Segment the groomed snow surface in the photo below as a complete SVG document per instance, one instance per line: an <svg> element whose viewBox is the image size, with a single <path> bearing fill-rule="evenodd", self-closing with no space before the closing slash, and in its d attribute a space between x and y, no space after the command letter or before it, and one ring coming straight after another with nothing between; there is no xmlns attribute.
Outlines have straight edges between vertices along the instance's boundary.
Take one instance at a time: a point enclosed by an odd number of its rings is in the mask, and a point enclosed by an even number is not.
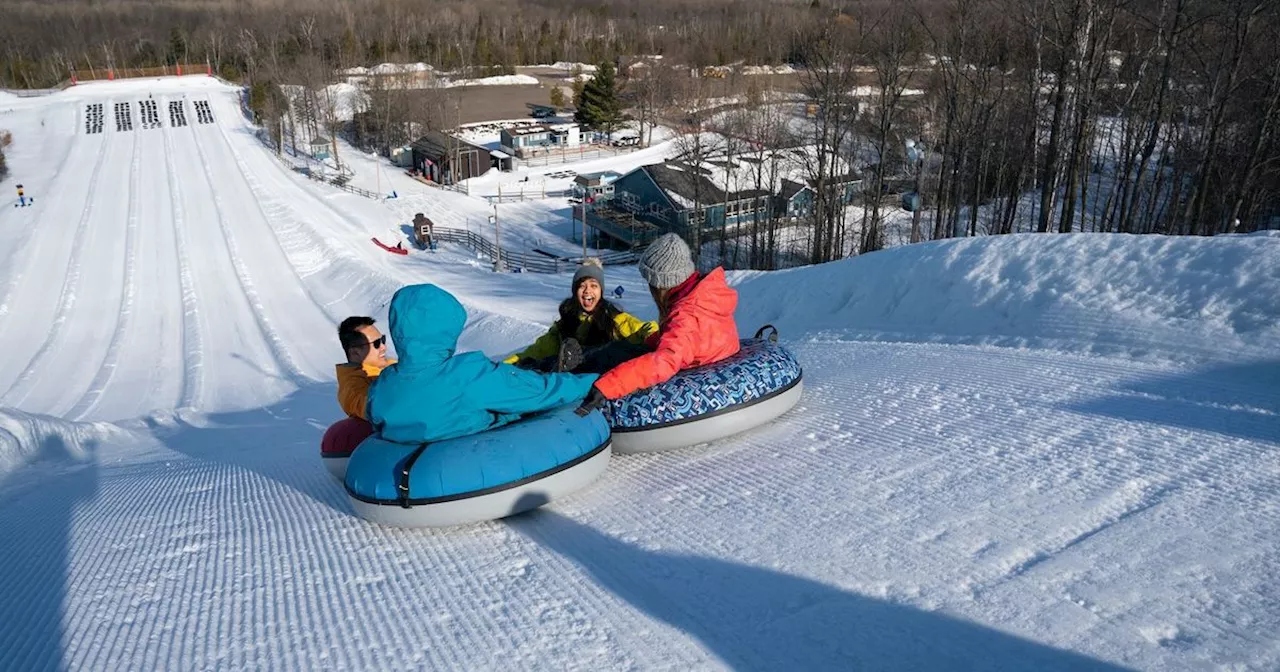
<svg viewBox="0 0 1280 672"><path fill-rule="evenodd" d="M37 205L0 211L0 548L0 669L859 670L1278 669L1280 656L1280 237L1261 235L1206 239L1114 236L1017 236L920 244L804 270L734 274L742 333L772 321L805 368L806 393L796 410L749 435L663 454L617 457L594 487L522 517L457 529L406 532L360 521L317 457L320 435L340 414L334 399L335 323L350 313L385 318L388 297L403 284L434 281L460 296L472 317L460 345L498 356L540 334L569 285L568 275L492 274L486 261L453 247L396 258L368 243L419 212L455 222L489 210L475 198L427 188L391 171L376 178L402 198L377 203L304 180L263 151L238 112L234 90L202 77L92 84L6 107L0 125L14 131L10 165ZM163 128L116 131L114 104L158 98ZM607 284L625 286L624 308L655 317L635 268L609 268ZM540 217L503 209L511 235L537 237ZM103 133L85 133L84 112L100 102L107 117ZM165 111L173 100L185 105L189 126L171 128ZM353 156L358 182L371 181L372 160ZM215 123L197 123L195 101L209 100Z"/></svg>

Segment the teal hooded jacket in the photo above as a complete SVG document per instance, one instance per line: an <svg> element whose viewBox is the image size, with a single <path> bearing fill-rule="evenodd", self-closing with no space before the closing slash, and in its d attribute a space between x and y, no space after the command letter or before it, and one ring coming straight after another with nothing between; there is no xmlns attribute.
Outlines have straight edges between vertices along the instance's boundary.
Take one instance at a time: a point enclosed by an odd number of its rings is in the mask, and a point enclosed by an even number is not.
<svg viewBox="0 0 1280 672"><path fill-rule="evenodd" d="M561 373L543 374L493 362L480 352L454 353L466 320L466 311L453 295L434 285L424 284L402 287L391 299L389 318L390 332L399 358L397 362L383 370L368 392L367 417L383 440L404 443L433 442L477 433L513 422L523 415L582 401L598 376Z"/></svg>

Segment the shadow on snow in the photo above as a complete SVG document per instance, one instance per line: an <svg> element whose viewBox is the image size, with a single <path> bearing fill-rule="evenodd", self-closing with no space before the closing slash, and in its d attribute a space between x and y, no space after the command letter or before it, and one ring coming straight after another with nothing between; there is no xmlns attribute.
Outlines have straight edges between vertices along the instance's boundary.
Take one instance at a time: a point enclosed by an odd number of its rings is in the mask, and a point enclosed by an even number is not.
<svg viewBox="0 0 1280 672"><path fill-rule="evenodd" d="M1115 665L1010 635L979 624L847 592L826 584L770 570L714 558L644 550L547 510L536 510L509 519L509 525L547 548L577 563L602 587L638 609L692 637L731 668L746 670L1015 670L1119 670Z"/></svg>

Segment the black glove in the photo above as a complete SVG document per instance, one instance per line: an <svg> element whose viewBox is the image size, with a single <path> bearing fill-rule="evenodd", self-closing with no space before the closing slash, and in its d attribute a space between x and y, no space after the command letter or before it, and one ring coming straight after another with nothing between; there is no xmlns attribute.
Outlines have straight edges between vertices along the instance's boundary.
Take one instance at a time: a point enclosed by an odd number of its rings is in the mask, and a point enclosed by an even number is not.
<svg viewBox="0 0 1280 672"><path fill-rule="evenodd" d="M531 370L535 368L537 363L533 358L522 358L514 363L514 366L522 369Z"/></svg>
<svg viewBox="0 0 1280 672"><path fill-rule="evenodd" d="M579 417L584 417L593 411L597 410L604 406L609 400L593 385L585 399L575 412Z"/></svg>

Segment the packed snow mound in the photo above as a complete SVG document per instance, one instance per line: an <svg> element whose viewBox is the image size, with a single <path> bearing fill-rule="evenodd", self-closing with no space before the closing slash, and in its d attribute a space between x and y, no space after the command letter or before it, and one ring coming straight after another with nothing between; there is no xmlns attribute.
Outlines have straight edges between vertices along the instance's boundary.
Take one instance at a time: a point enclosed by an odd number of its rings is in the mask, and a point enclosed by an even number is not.
<svg viewBox="0 0 1280 672"><path fill-rule="evenodd" d="M538 85L539 81L535 77L528 75L518 74L516 75L502 75L473 79L449 80L442 85L446 87L489 86L532 85Z"/></svg>
<svg viewBox="0 0 1280 672"><path fill-rule="evenodd" d="M1154 361L1197 361L1273 355L1280 347L1280 238L1259 235L1206 238L1092 234L1054 235L1027 234L929 243L896 248L824 265L778 272L734 274L740 294L739 322L744 328L768 322L787 332L820 338L985 344L1125 356Z"/></svg>
<svg viewBox="0 0 1280 672"><path fill-rule="evenodd" d="M73 422L54 417L27 413L13 408L0 408L0 476L48 453L52 453L77 459L88 457L88 448L91 444L120 439L126 432L116 425L104 422Z"/></svg>
<svg viewBox="0 0 1280 672"><path fill-rule="evenodd" d="M592 64L559 61L550 65L541 65L533 67L543 67L551 69L555 69L571 71L576 68L581 70L586 73L593 73L598 70L598 66Z"/></svg>

